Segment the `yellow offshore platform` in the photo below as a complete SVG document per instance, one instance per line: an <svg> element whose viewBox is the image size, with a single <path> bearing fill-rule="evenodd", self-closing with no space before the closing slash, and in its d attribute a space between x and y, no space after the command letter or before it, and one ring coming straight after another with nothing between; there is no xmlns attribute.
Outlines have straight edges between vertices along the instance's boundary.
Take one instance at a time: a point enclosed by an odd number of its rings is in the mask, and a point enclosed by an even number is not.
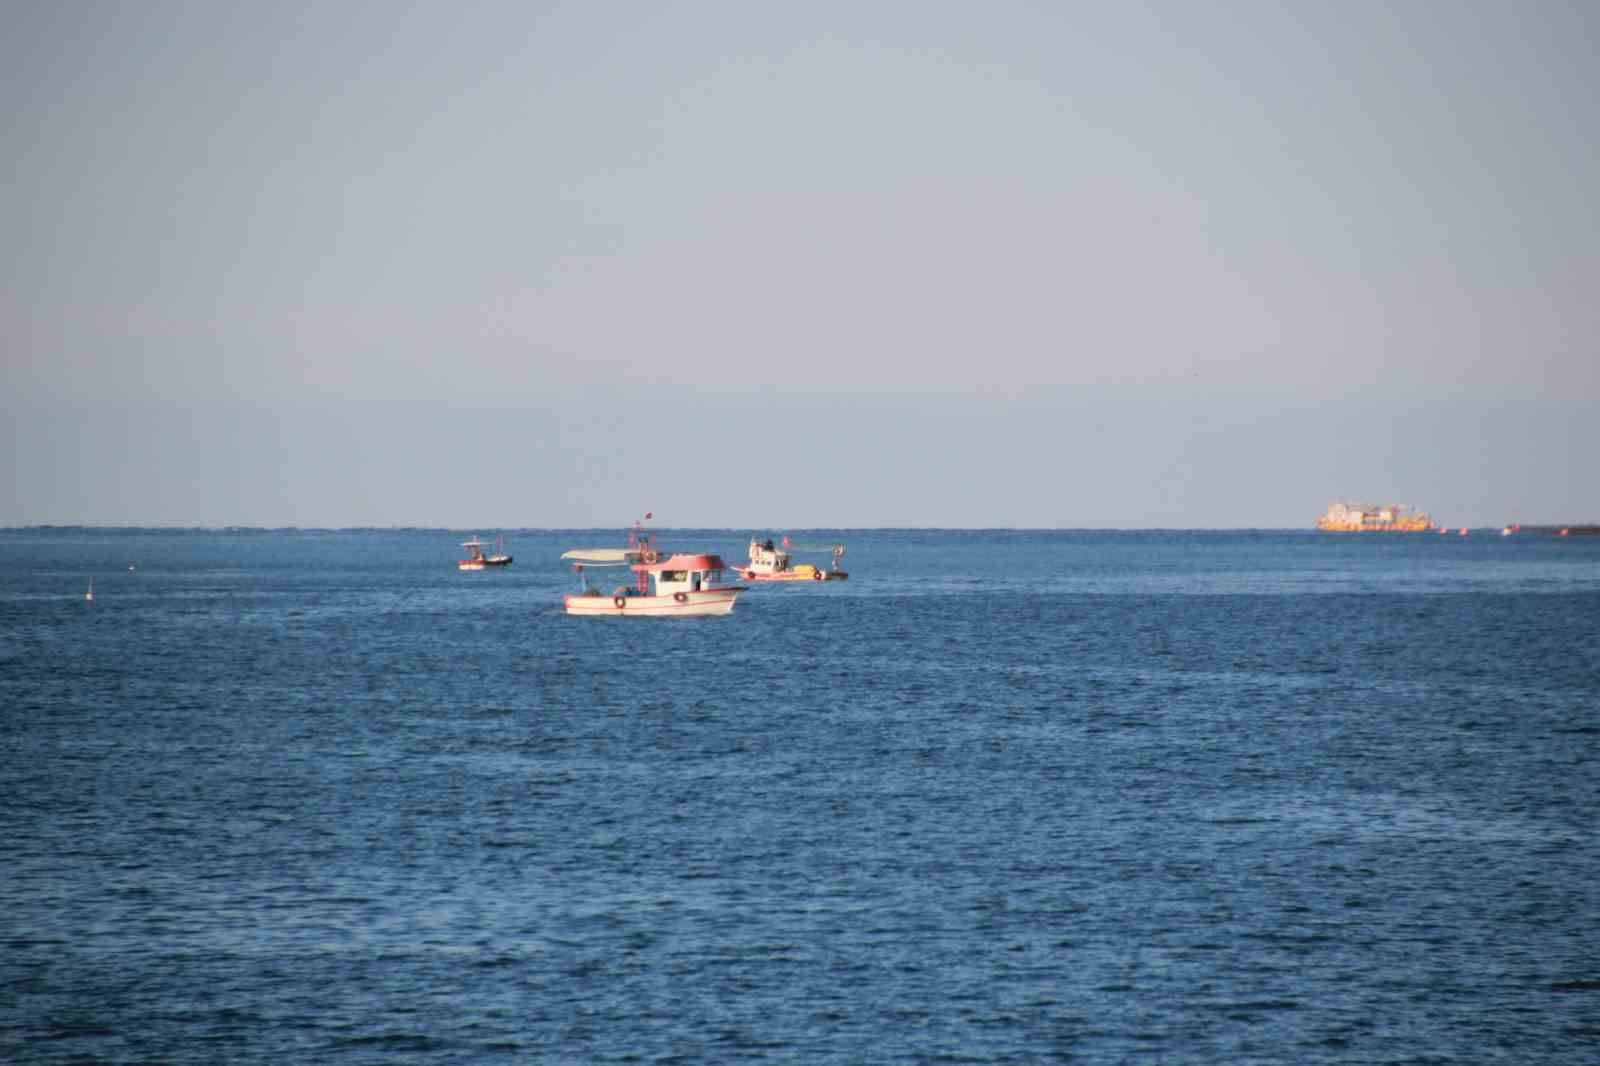
<svg viewBox="0 0 1600 1066"><path fill-rule="evenodd" d="M1435 528L1427 513L1413 511L1402 505L1375 505L1356 503L1337 502L1330 505L1326 514L1317 520L1315 528L1325 531L1348 532L1428 532Z"/></svg>

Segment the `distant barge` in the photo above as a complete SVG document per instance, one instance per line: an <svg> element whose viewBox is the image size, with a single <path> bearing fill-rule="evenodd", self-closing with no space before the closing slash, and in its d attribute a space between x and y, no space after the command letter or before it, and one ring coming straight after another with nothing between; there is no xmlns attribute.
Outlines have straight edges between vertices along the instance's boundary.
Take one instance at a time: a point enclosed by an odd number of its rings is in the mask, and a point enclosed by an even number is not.
<svg viewBox="0 0 1600 1066"><path fill-rule="evenodd" d="M1431 518L1425 513L1414 511L1402 505L1375 505L1359 503L1336 502L1330 505L1326 514L1317 520L1316 528L1323 531L1344 532L1428 532L1435 528Z"/></svg>
<svg viewBox="0 0 1600 1066"><path fill-rule="evenodd" d="M1562 525L1527 525L1520 524L1506 528L1509 532L1521 534L1535 534L1561 536L1573 536L1600 535L1600 524Z"/></svg>

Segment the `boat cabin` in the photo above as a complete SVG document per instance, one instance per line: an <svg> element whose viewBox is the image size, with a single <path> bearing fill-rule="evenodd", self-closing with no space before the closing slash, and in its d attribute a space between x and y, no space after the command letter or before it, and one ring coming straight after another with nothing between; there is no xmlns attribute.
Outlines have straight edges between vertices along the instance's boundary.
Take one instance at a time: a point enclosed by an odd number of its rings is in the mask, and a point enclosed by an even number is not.
<svg viewBox="0 0 1600 1066"><path fill-rule="evenodd" d="M764 542L753 538L749 547L749 558L751 566L757 571L765 573L779 573L789 570L791 558L789 553L778 548L772 539L768 538Z"/></svg>
<svg viewBox="0 0 1600 1066"><path fill-rule="evenodd" d="M654 596L669 596L679 592L694 592L721 585L725 566L720 556L701 554L675 554L654 563L640 563L633 568L640 573L641 593L645 592L644 582L648 578L654 579Z"/></svg>

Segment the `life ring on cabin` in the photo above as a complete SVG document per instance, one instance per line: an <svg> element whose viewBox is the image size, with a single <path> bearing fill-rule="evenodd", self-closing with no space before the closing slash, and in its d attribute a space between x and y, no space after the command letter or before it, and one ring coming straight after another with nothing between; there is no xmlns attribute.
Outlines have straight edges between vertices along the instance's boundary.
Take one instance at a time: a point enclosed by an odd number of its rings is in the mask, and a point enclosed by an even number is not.
<svg viewBox="0 0 1600 1066"><path fill-rule="evenodd" d="M654 564L659 561L659 555L655 549L651 548L645 550L642 555L642 559L645 564Z"/></svg>
<svg viewBox="0 0 1600 1066"><path fill-rule="evenodd" d="M820 581L824 580L824 573L820 570L814 569L812 572L812 578L816 581Z"/></svg>
<svg viewBox="0 0 1600 1066"><path fill-rule="evenodd" d="M752 570L747 570L744 574L745 580L755 580L755 572Z"/></svg>
<svg viewBox="0 0 1600 1066"><path fill-rule="evenodd" d="M672 594L675 601L681 604L687 602L688 599L687 592L679 591Z"/></svg>
<svg viewBox="0 0 1600 1066"><path fill-rule="evenodd" d="M621 609L625 608L626 598L620 594L613 597L613 603L614 607Z"/></svg>

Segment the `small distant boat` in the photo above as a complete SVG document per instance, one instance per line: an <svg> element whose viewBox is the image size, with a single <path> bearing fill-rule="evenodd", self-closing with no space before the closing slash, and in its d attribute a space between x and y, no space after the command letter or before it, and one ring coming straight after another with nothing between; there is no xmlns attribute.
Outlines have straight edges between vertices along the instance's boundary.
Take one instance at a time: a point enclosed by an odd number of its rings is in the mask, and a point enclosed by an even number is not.
<svg viewBox="0 0 1600 1066"><path fill-rule="evenodd" d="M492 554L486 554L484 550L486 545L476 537L461 544L467 551L467 557L458 562L458 569L464 571L477 571L489 568L509 566L513 562L513 557L503 552L503 539L497 537L495 544L496 551Z"/></svg>
<svg viewBox="0 0 1600 1066"><path fill-rule="evenodd" d="M93 579L91 578L88 584L88 588L85 595L86 602L92 602L94 598L93 585Z"/></svg>
<svg viewBox="0 0 1600 1066"><path fill-rule="evenodd" d="M622 617L676 617L730 614L739 594L747 590L747 586L722 584L725 564L719 555L700 553L661 554L654 537L636 522L624 549L576 549L563 553L562 558L574 561L574 570L579 574L581 592L563 596L564 610L571 615ZM591 583L587 570L593 567L627 566L636 575L633 585L619 585L608 596Z"/></svg>
<svg viewBox="0 0 1600 1066"><path fill-rule="evenodd" d="M778 582L844 580L848 578L848 573L837 568L844 553L843 545L832 546L832 562L828 570L824 570L810 563L792 564L789 538L784 536L781 549L769 536L764 542L759 539L751 539L748 551L748 561L739 571L744 580Z"/></svg>

